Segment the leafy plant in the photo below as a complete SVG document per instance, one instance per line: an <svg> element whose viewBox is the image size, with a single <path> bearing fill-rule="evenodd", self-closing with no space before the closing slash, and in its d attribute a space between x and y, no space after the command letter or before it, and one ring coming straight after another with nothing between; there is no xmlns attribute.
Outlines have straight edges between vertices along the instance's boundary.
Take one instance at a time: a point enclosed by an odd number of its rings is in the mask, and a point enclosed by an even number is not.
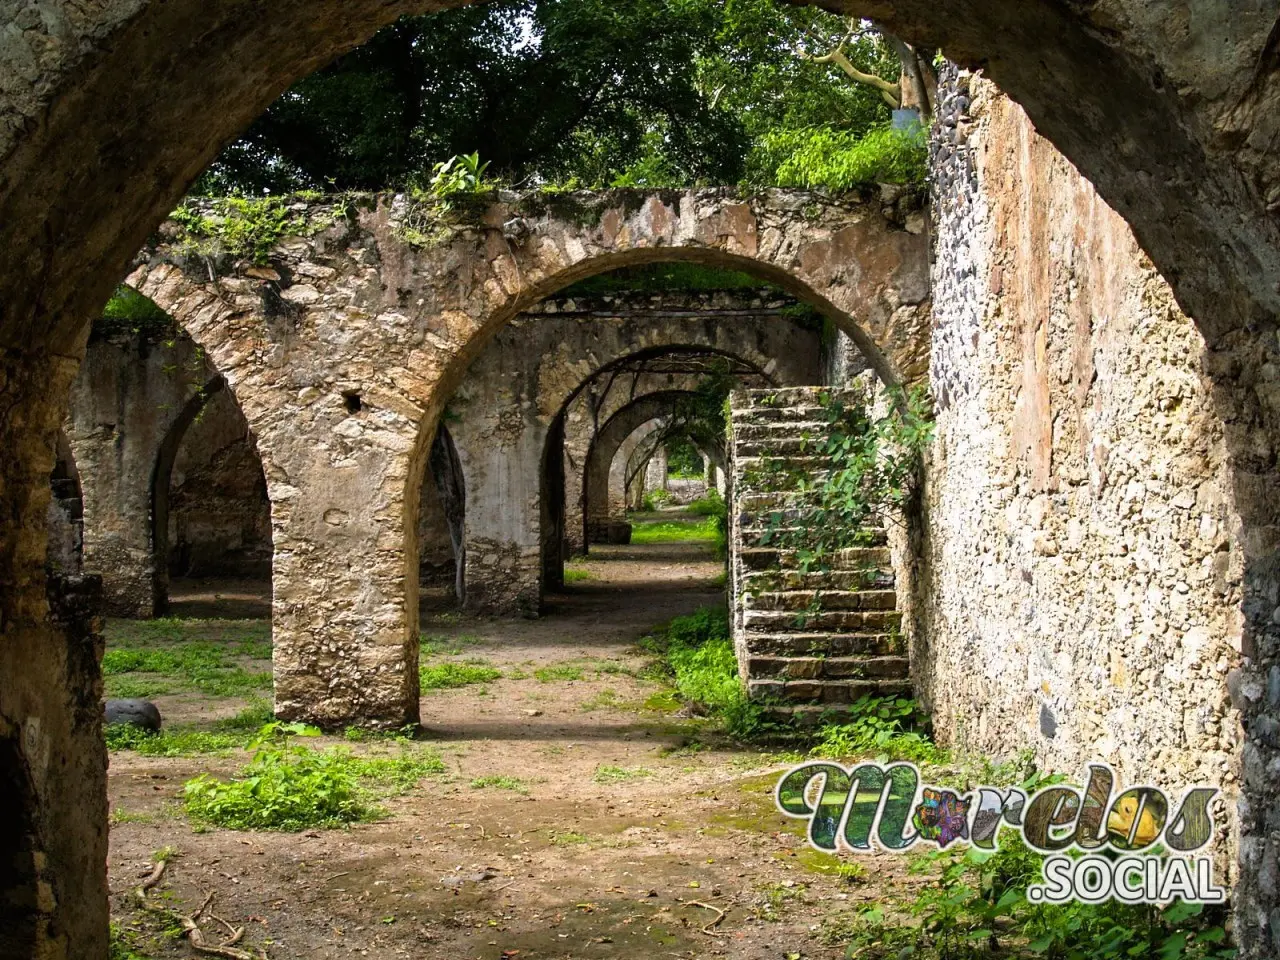
<svg viewBox="0 0 1280 960"><path fill-rule="evenodd" d="M773 155L777 164L777 178L779 185L841 192L862 184L890 183L897 184L923 184L927 171L927 138L921 128L905 131L883 126L864 134L829 128L775 131L763 137L762 148Z"/></svg>
<svg viewBox="0 0 1280 960"><path fill-rule="evenodd" d="M909 760L920 763L940 763L948 760L948 754L934 744L928 732L928 718L913 698L864 695L855 702L838 722L829 722L820 727L817 744L810 750L813 756L837 759L859 756L882 756L897 760Z"/></svg>
<svg viewBox="0 0 1280 960"><path fill-rule="evenodd" d="M396 757L358 756L343 747L317 751L295 744L293 737L318 735L319 731L304 725L276 723L265 725L252 743L255 755L235 779L223 781L206 774L187 781L184 788L185 808L192 819L238 830L255 829L293 831L316 827L332 827L379 818L383 812L373 803L374 795L362 784L362 780L392 792L407 791L424 776L443 772L446 766L436 753L405 751Z"/></svg>
<svg viewBox="0 0 1280 960"><path fill-rule="evenodd" d="M836 550L866 542L869 528L878 520L891 518L890 508L902 506L911 492L922 452L931 440L933 427L928 418L925 394L919 391L893 397L889 414L874 419L867 401L847 403L838 396L828 395L822 400L828 427L825 438L814 452L830 465L818 483L786 473L777 485L761 484L760 489L777 489L787 492L785 504L773 510L758 543L795 550L802 570L824 565Z"/></svg>
<svg viewBox="0 0 1280 960"><path fill-rule="evenodd" d="M250 259L259 266L266 263L272 250L286 237L307 231L306 218L291 210L287 198L279 196L252 197L226 196L199 202L187 201L171 214L171 219L183 228L198 252L222 252L238 259Z"/></svg>

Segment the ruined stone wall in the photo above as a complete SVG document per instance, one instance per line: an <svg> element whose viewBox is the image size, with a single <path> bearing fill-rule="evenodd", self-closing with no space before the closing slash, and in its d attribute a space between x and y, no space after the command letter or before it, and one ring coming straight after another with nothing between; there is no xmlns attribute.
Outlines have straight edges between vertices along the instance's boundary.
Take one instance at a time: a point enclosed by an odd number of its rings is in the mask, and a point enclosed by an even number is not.
<svg viewBox="0 0 1280 960"><path fill-rule="evenodd" d="M919 554L911 613L914 675L943 738L964 748L1005 756L1029 747L1043 766L1075 774L1089 758L1111 761L1125 783L1149 782L1175 789L1202 782L1236 788L1241 732L1226 686L1241 650L1241 555L1223 432L1205 379L1205 343L1118 216L1062 156L1036 134L1022 110L977 76L952 73L944 83L934 147L936 242L934 333L930 376L938 417L915 548Z"/></svg>
<svg viewBox="0 0 1280 960"><path fill-rule="evenodd" d="M121 616L151 616L163 598L166 562L156 563L152 521L152 489L161 450L167 439L177 439L203 403L202 392L216 375L193 342L187 338L159 339L142 334L126 334L91 341L73 388L65 432L81 478L83 502L83 561L86 572L101 574L107 612Z"/></svg>
<svg viewBox="0 0 1280 960"><path fill-rule="evenodd" d="M535 613L540 600L544 545L542 526L543 466L551 424L564 414L564 541L570 554L585 550L583 511L584 470L596 431L634 399L672 388L693 390L703 375L684 371L678 355L667 365L664 351L672 347L722 352L785 382L804 382L819 375L818 335L778 314L781 307L724 295L680 296L545 301L502 328L472 365L448 406L450 429L458 448L466 483L466 591L468 608L500 613ZM607 507L607 489L599 498Z"/></svg>

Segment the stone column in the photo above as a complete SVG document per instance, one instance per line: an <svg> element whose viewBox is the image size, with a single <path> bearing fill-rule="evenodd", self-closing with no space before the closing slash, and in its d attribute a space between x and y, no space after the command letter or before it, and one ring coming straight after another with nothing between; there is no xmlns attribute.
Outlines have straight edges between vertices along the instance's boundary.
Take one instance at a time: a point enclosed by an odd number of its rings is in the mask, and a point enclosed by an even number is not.
<svg viewBox="0 0 1280 960"><path fill-rule="evenodd" d="M0 618L0 784L4 784L4 824L0 836L5 892L0 898L0 957L105 957L108 920L106 758L102 729L100 660L103 646L93 611L100 599L97 578L49 579L45 568L50 482L56 434L77 364L76 358L29 349L0 352L0 504Z"/></svg>
<svg viewBox="0 0 1280 960"><path fill-rule="evenodd" d="M658 447L652 455L646 468L645 481L646 488L650 490L668 490L668 467L665 447Z"/></svg>
<svg viewBox="0 0 1280 960"><path fill-rule="evenodd" d="M83 569L103 577L106 611L115 616L150 617L164 607L167 582L166 557L157 557L153 533L153 488L158 479L162 498L167 495L168 471L157 467L167 449L169 466L185 429L203 405L214 375L189 339L182 338L165 345L134 337L120 342L98 341L91 344L73 386L66 433L82 479L83 513Z"/></svg>
<svg viewBox="0 0 1280 960"><path fill-rule="evenodd" d="M535 416L523 415L518 428L493 430L489 421L464 417L452 428L465 480L467 503L465 522L465 579L466 609L493 614L536 616L540 605L541 581L541 475L547 430Z"/></svg>

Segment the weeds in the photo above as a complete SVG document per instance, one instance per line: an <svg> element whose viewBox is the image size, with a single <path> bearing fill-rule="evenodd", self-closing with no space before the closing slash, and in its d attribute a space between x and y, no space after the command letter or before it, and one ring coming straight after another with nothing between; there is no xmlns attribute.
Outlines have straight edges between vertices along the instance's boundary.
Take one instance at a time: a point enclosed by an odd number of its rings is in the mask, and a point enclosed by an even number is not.
<svg viewBox="0 0 1280 960"><path fill-rule="evenodd" d="M159 757L179 757L222 752L243 747L245 743L245 737L229 734L190 730L152 732L131 724L114 724L105 728L104 735L107 747L110 751L132 750L144 756Z"/></svg>
<svg viewBox="0 0 1280 960"><path fill-rule="evenodd" d="M224 781L205 774L186 782L184 789L185 808L193 820L239 830L256 829L290 831L319 827L333 827L380 818L384 813L373 803L375 796L364 784L380 786L384 793L404 793L425 776L445 771L443 760L432 752L403 753L395 757L360 757L341 747L317 751L293 743L293 735L315 735L308 727L275 723L266 725L252 744L255 754L236 779Z"/></svg>
<svg viewBox="0 0 1280 960"><path fill-rule="evenodd" d="M448 662L432 666L421 666L420 671L420 689L424 691L457 688L469 685L487 683L500 678L502 674L500 670L481 661L461 663Z"/></svg>
<svg viewBox="0 0 1280 960"><path fill-rule="evenodd" d="M935 745L929 734L928 718L913 699L905 697L879 697L864 695L852 705L841 721L824 724L820 729L818 742L811 750L811 756L834 759L869 755L930 764L946 763L950 754Z"/></svg>
<svg viewBox="0 0 1280 960"><path fill-rule="evenodd" d="M114 626L108 630L108 649L104 655L102 665L107 695L119 697L150 697L181 690L190 690L216 697L229 697L272 688L271 672L250 670L232 659L266 660L271 656L270 641L254 637L243 639L225 639L222 635L236 625L207 621L189 621L162 619L134 625L126 629Z"/></svg>
<svg viewBox="0 0 1280 960"><path fill-rule="evenodd" d="M485 789L489 788L507 790L527 795L528 789L527 784L522 780L516 777L501 775L488 775L472 779L470 783L471 789Z"/></svg>
<svg viewBox="0 0 1280 960"><path fill-rule="evenodd" d="M534 669L533 674L538 681L544 683L561 681L566 682L579 681L583 679L584 672L582 667L574 664L562 663Z"/></svg>
<svg viewBox="0 0 1280 960"><path fill-rule="evenodd" d="M1025 846L1015 831L1005 830L998 850L990 854L971 848L963 854L938 852L919 857L910 868L916 875L939 869L936 881L914 888L911 900L881 904L842 918L831 918L824 925L822 940L848 943L848 956L907 956L953 960L1014 954L1042 956L1055 960L1113 960L1150 957L1162 960L1225 960L1236 953L1225 945L1226 936L1220 912L1178 902L1162 909L1152 905L1094 904L1030 905L1024 897L1028 884L1039 881L1041 856Z"/></svg>

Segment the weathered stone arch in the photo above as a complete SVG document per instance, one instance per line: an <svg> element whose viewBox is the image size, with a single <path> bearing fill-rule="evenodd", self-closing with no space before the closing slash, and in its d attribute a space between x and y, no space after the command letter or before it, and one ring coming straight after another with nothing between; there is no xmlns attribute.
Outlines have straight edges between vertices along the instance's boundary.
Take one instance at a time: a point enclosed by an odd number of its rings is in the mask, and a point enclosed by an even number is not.
<svg viewBox="0 0 1280 960"><path fill-rule="evenodd" d="M46 952L101 954L106 926L101 746L95 709L81 709L97 682L93 657L82 656L71 625L51 623L45 598L43 525L52 443L87 324L137 245L209 160L286 86L401 13L438 8L428 3L319 0L285 2L265 21L248 4L115 0L88 8L52 3L15 17L2 63L16 80L0 96L0 247L12 255L0 282L0 334L4 379L0 446L11 454L0 491L8 518L0 551L6 638L0 677L11 677L0 734L17 752L6 768L32 774L27 821L57 906L36 906L14 922L34 930L33 945ZM1248 684L1261 687L1277 655L1272 596L1280 574L1274 531L1275 448L1280 422L1274 397L1277 229L1270 211L1280 176L1271 150L1277 115L1274 12L1268 4L1200 6L1131 0L1102 5L1029 4L1018 0L830 0L840 10L877 17L907 39L936 43L957 60L984 64L1125 218L1207 337L1220 412L1229 431L1247 554ZM1271 893L1238 926L1246 947L1262 951ZM77 758L63 773L35 770L36 752ZM1275 749L1255 740L1259 770ZM1248 721L1271 720L1259 697ZM30 727L35 746L18 740L18 727Z"/></svg>
<svg viewBox="0 0 1280 960"><path fill-rule="evenodd" d="M609 504L609 493L611 469L622 445L637 429L648 423L670 415L681 401L691 399L696 395L687 391L661 391L640 397L618 411L602 427L595 438L585 463L585 488L588 502Z"/></svg>
<svg viewBox="0 0 1280 960"><path fill-rule="evenodd" d="M468 608L489 613L537 613L544 589L558 585L562 557L585 550L581 470L597 425L636 395L668 387L674 377L692 388L719 368L756 377L760 384L817 382L822 376L822 334L819 325L789 315L794 302L772 290L744 293L556 299L542 302L499 331L470 366L448 405L448 418L457 443L470 501L466 533ZM548 446L564 450L564 461L555 460Z"/></svg>

